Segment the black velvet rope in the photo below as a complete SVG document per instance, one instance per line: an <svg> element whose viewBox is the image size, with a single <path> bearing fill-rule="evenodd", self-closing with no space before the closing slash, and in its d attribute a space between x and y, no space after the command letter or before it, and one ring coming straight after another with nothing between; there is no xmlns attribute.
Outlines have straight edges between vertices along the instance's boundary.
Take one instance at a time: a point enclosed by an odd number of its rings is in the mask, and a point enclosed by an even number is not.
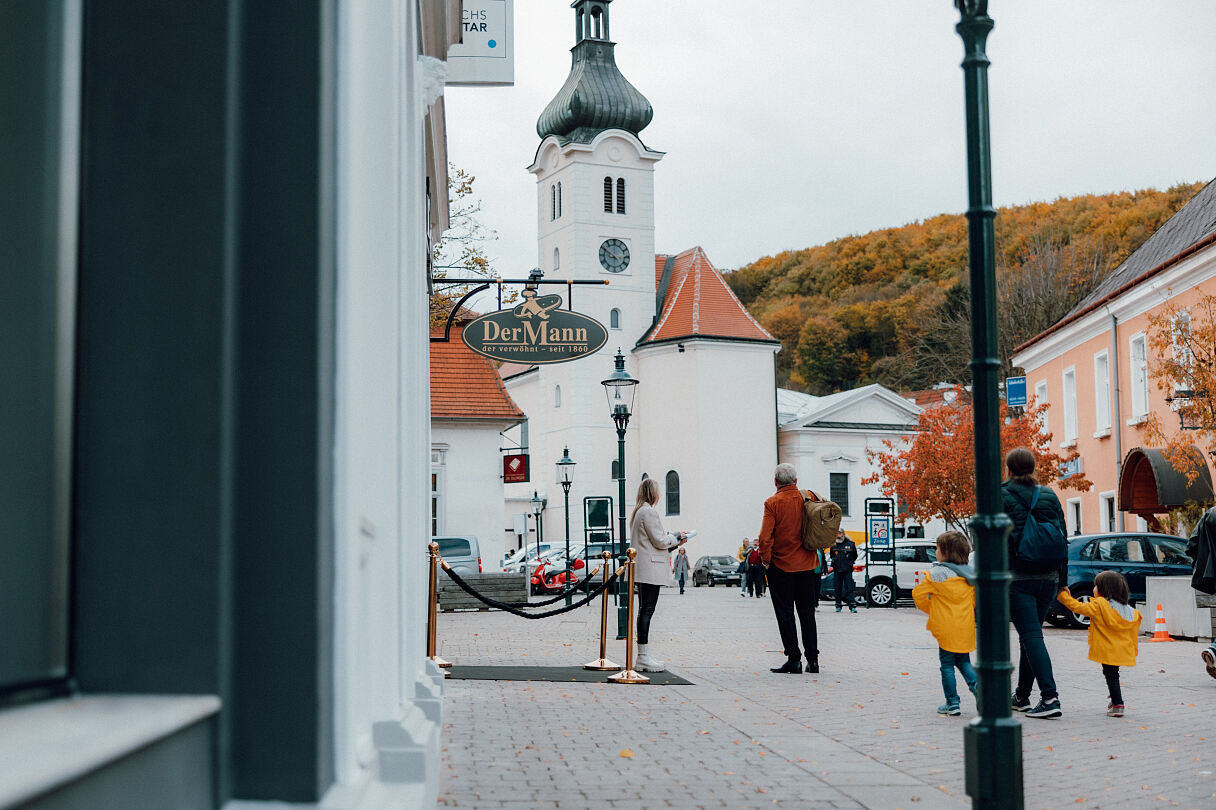
<svg viewBox="0 0 1216 810"><path fill-rule="evenodd" d="M444 569L451 580L467 593L487 605L497 608L526 619L538 619L545 618L571 611L587 604L602 593L605 589L616 581L623 570L623 566L584 598L567 606L558 609L537 613L528 613L510 604L497 601L481 594L475 590L458 575L454 570Z"/></svg>
<svg viewBox="0 0 1216 810"><path fill-rule="evenodd" d="M567 596L580 591L587 591L591 586L590 584L595 574L564 590L551 598L535 602L515 603L509 603L517 607L541 607L553 604L563 599Z"/></svg>

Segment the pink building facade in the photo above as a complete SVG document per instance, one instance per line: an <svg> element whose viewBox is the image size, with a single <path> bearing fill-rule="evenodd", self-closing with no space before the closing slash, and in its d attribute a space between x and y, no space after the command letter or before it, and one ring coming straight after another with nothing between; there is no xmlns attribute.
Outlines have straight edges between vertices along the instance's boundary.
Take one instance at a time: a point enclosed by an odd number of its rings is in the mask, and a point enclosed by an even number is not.
<svg viewBox="0 0 1216 810"><path fill-rule="evenodd" d="M1179 421L1149 372L1154 359L1148 338L1149 320L1172 303L1185 308L1203 294L1216 294L1216 180L1206 186L1064 319L1018 348L1011 361L1026 373L1028 396L1051 404L1046 419L1056 449L1078 449L1080 469L1095 486L1085 494L1055 487L1065 509L1069 533L1145 530L1147 513L1120 492L1120 478L1130 450L1148 446L1144 427L1149 413L1156 413L1165 429L1180 432Z"/></svg>

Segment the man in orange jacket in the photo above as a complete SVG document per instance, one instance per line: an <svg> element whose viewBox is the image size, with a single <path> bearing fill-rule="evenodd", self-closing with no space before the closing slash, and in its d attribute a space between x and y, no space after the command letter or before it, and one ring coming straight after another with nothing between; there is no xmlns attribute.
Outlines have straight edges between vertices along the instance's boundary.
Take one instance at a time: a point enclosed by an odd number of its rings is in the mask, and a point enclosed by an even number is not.
<svg viewBox="0 0 1216 810"><path fill-rule="evenodd" d="M797 674L803 672L798 641L799 623L807 662L806 672L819 673L815 612L824 560L819 552L809 551L802 546L803 501L797 486L797 471L791 464L777 464L774 475L775 494L765 501L763 521L759 541L760 556L765 569L770 596L787 661L782 665L771 669L772 672Z"/></svg>

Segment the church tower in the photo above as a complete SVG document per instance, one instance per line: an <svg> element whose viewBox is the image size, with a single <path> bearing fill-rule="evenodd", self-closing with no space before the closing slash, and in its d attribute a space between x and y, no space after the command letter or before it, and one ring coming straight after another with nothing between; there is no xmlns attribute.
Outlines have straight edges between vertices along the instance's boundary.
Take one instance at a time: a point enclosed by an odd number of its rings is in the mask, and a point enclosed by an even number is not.
<svg viewBox="0 0 1216 810"><path fill-rule="evenodd" d="M574 308L601 321L608 329L608 342L599 353L574 362L538 367L525 375L531 379L518 396L529 417L528 441L534 473L526 495L534 489L547 496L545 539L564 541L563 498L552 467L566 446L580 466L570 497L572 543L582 541L582 498L586 495L612 495L615 505L618 489L614 476L617 441L600 381L609 375L617 347L624 351L630 373L637 374L632 349L652 323L656 312L653 172L663 153L649 149L638 136L654 117L650 102L622 75L615 62L615 44L610 38L610 0L574 0L575 35L570 72L560 90L538 118L537 131L541 141L529 170L537 179L538 264L546 279L605 280L609 285L568 287L560 292L574 294ZM630 504L641 474L637 466L637 428L631 424L627 441L626 477ZM525 485L508 486L508 497L521 498ZM636 407L643 407L648 397L641 391ZM508 383L515 397L516 384Z"/></svg>

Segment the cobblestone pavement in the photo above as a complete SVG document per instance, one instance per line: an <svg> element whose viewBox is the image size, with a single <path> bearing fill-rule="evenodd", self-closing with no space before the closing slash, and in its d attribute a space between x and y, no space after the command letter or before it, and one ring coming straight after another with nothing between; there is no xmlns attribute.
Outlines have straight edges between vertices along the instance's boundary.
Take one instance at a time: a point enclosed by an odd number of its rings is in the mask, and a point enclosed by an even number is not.
<svg viewBox="0 0 1216 810"><path fill-rule="evenodd" d="M912 608L836 613L826 604L818 609L821 675L775 675L767 670L783 661L769 599L741 598L738 588L716 587L662 592L652 630L650 646L693 686L626 686L607 684L447 680L440 808L953 808L970 806L964 790L962 731L975 704L965 696L963 717L939 717L934 710L942 701L935 642L924 628L924 616ZM1026 808L1216 808L1216 683L1204 672L1197 642L1150 643L1142 636L1138 666L1122 670L1127 717L1107 719L1105 685L1099 665L1088 661L1085 631L1046 629L1065 716L1058 720L1023 719L1025 802ZM598 610L587 609L535 622L496 612L440 614L440 654L458 664L575 666L598 657ZM609 639L609 658L623 663L623 643Z"/></svg>

